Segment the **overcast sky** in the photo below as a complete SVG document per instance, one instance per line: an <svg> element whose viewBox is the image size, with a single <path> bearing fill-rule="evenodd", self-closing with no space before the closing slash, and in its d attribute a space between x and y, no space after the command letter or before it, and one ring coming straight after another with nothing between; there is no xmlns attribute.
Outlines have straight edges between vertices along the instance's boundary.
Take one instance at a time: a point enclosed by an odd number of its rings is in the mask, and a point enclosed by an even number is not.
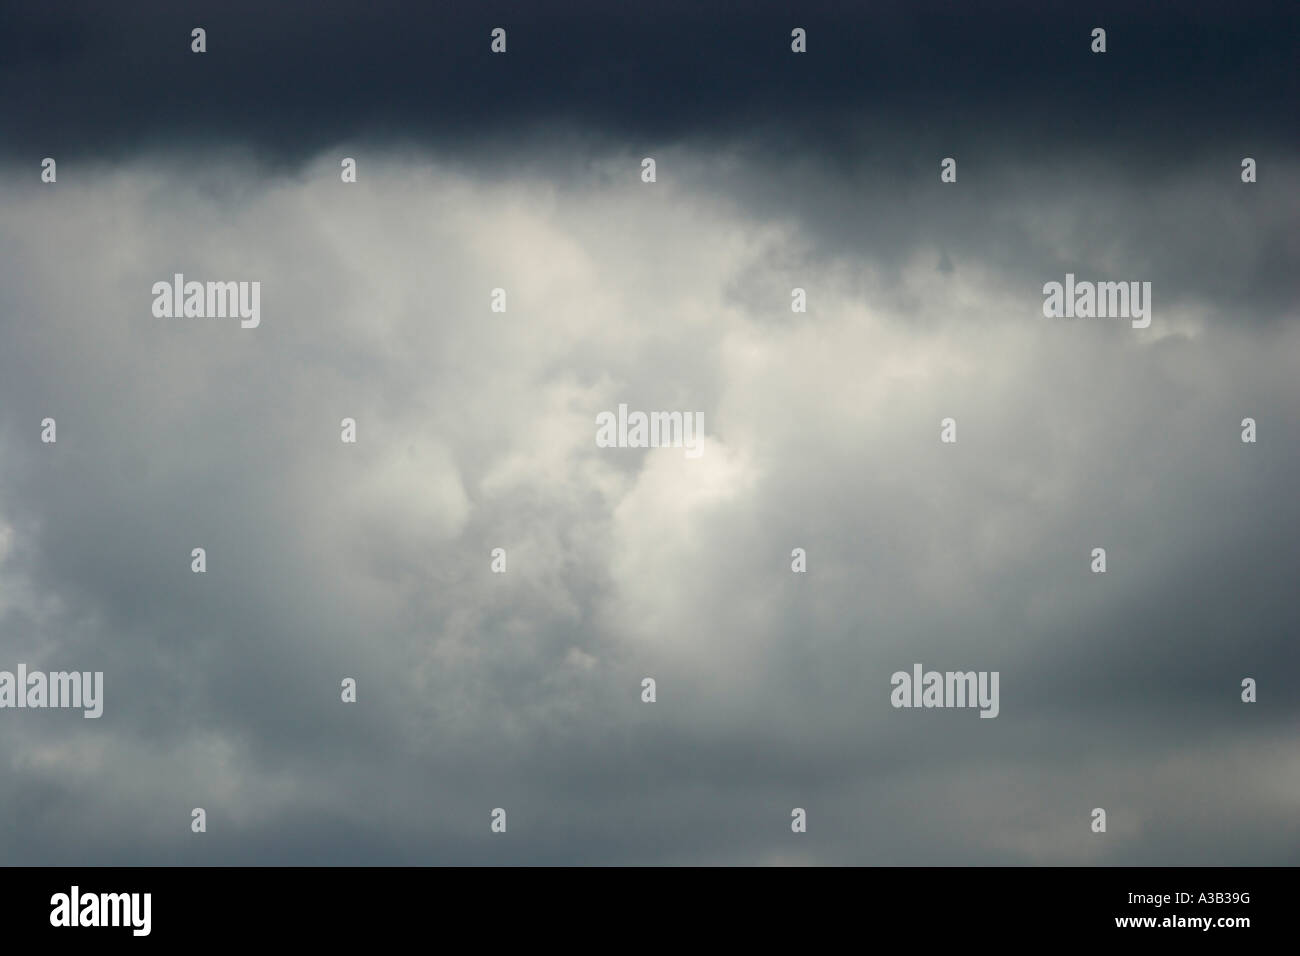
<svg viewBox="0 0 1300 956"><path fill-rule="evenodd" d="M1300 181L1294 4L1182 5L1176 15L1097 5L1067 15L1016 2L979 15L938 4L600 4L371 4L295 16L276 5L12 6L0 47L0 668L104 671L104 713L0 709L0 860L28 864L1284 864L1300 862L1300 716L1296 530L1300 527ZM1000 672L1000 714L892 708L890 675L913 667ZM703 412L705 453L596 447L595 416L618 407ZM1079 278L1152 283L1152 322L1043 318L1043 283ZM261 323L153 316L153 283L186 278L261 282ZM1092 27L1107 28L1108 53L1089 52ZM507 54L487 50L494 26L507 29ZM808 29L807 54L790 53L793 27ZM957 159L957 183L940 183L941 158ZM1089 572L1093 547L1107 549L1107 574ZM207 29L207 54L189 52L194 26ZM357 159L357 183L340 182L341 158ZM791 833L793 807L807 809L808 833ZM340 442L342 418L357 420L357 444ZM42 158L57 159L57 183L40 182ZM1107 809L1107 833L1090 832L1092 808ZM192 548L207 549L208 572L191 573ZM508 811L507 833L489 832L494 807ZM1258 702L1241 702L1242 678L1258 680ZM957 443L939 442L944 417L957 420ZM1257 160L1258 182L1241 182L1242 157ZM193 807L207 810L207 833L190 832ZM357 703L340 701L342 678L356 678ZM791 573L794 547L807 549L807 574ZM57 419L57 443L40 442L44 417ZM791 312L792 288L807 290L807 313Z"/></svg>

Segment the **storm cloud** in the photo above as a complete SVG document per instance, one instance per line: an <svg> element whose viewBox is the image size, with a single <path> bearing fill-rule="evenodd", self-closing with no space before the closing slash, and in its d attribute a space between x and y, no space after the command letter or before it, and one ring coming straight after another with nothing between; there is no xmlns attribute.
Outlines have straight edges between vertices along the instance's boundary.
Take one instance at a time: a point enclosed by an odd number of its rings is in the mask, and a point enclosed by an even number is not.
<svg viewBox="0 0 1300 956"><path fill-rule="evenodd" d="M991 17L853 9L604 12L579 6L411 14L392 5L309 17L223 4L220 9L18 14L0 84L12 120L0 186L0 666L104 671L104 713L0 711L2 848L9 863L242 863L1239 864L1300 862L1295 610L1300 341L1293 53L1281 7L1239 16L1110 14L1110 53L1088 54L1090 19L1009 6ZM890 707L890 674L912 667L1001 672L1000 716ZM1153 324L1043 317L1043 284L1066 276L1152 282ZM596 447L595 416L618 406L703 412L704 454ZM153 316L150 287L174 276L261 282L261 322ZM508 27L511 50L493 63L487 31ZM189 27L207 25L211 53L189 53ZM809 28L809 54L788 52L794 25ZM489 833L491 808L508 810L508 834ZM57 183L40 182L41 157L59 159ZM958 182L939 182L942 157L958 158ZM790 833L791 808L808 809L808 833ZM190 808L207 809L208 833L190 833ZM1107 574L1089 573L1092 548L1107 548ZM1089 811L1107 809L1107 834L1089 832ZM1241 183L1242 157L1258 160L1259 182ZM340 182L341 158L357 158L358 182ZM1244 676L1259 681L1258 703L1240 701ZM791 549L807 550L808 573L791 574ZM190 572L193 547L207 549L207 573ZM1244 417L1258 421L1258 443L1239 440ZM340 701L342 678L357 679L357 703ZM357 420L357 444L338 440L345 417ZM957 420L958 442L938 441L945 417ZM40 442L43 418L57 419L57 443ZM808 312L791 312L791 289L807 290ZM656 158L657 182L641 182L642 157ZM641 703L642 678L657 680L657 702Z"/></svg>

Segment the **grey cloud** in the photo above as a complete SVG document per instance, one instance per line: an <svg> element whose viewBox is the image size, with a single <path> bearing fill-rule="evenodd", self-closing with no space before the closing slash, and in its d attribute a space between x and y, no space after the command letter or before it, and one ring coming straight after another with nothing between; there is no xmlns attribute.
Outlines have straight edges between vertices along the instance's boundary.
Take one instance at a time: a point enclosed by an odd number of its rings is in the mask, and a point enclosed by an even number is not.
<svg viewBox="0 0 1300 956"><path fill-rule="evenodd" d="M970 191L926 190L803 163L783 193L760 155L679 146L663 154L661 183L643 188L619 151L580 167L539 145L525 175L413 150L367 160L357 186L341 186L333 151L286 175L233 155L196 163L167 154L96 168L43 191L10 172L3 185L0 387L0 666L26 659L106 671L105 718L5 712L3 799L26 810L0 833L9 860L28 862L1294 863L1296 720L1293 602L1298 356L1289 245L1272 245L1292 207L1237 204L1235 173L1203 165L1144 194L1099 166L998 177ZM1160 281L1149 335L1115 323L1042 319L1039 287L1071 262ZM892 710L888 675L912 664L1002 671L1002 716ZM618 404L703 410L710 440L703 457L594 447L594 414ZM263 325L151 317L149 286L172 274L261 280ZM1207 208L1237 245L1217 279L1204 269ZM1106 805L1113 831L1093 839L1087 811ZM810 809L807 840L788 832L792 806ZM1111 572L1088 574L1088 549L1107 546ZM508 837L487 833L493 806L509 809ZM209 834L188 833L189 807L209 810ZM809 314L789 313L789 288L809 288ZM1237 702L1244 675L1260 679L1260 703ZM1243 415L1260 421L1259 445L1237 440ZM958 445L938 443L939 419L958 419ZM189 573L192 546L208 547L209 574ZM358 677L359 703L338 702L341 677ZM639 703L640 677L659 680L659 703ZM44 415L59 419L57 446L37 440ZM338 441L341 417L358 419L359 444ZM809 574L789 573L793 546L808 548ZM510 552L505 576L488 571L494 546ZM487 309L495 286L508 289L508 313Z"/></svg>

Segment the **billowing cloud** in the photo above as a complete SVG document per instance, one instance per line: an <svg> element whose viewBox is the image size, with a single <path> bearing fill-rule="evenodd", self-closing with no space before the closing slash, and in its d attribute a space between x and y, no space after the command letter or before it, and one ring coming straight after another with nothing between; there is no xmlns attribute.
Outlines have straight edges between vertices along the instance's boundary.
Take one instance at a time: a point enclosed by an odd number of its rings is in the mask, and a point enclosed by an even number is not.
<svg viewBox="0 0 1300 956"><path fill-rule="evenodd" d="M1197 159L1184 174L1137 185L1108 162L1002 168L968 187L908 186L815 160L767 161L761 149L678 144L659 153L660 182L641 184L636 150L600 150L585 163L540 139L513 170L458 151L329 149L288 172L246 153L155 152L84 166L47 188L10 169L0 185L0 652L6 665L105 671L105 716L7 710L0 721L6 858L18 862L1295 863L1297 750L1293 589L1299 345L1293 281L1295 196L1252 206L1233 168ZM1001 714L892 709L889 675L916 662L941 670L1000 670ZM1065 275L1153 281L1154 323L1042 317L1042 285ZM150 286L180 271L189 279L261 281L263 322L152 316ZM702 412L705 453L596 447L595 416L618 406ZM358 154L359 182L339 183L339 156ZM510 812L507 838L487 832L494 806ZM1086 829L1094 805L1110 814L1104 839ZM1239 702L1243 676L1260 680L1259 703ZM208 809L209 833L188 832L193 806ZM809 809L808 834L789 833L794 806ZM1108 548L1108 574L1087 570L1095 546ZM358 679L358 703L340 702L342 677ZM43 417L58 419L58 443L40 443ZM1259 421L1258 444L1239 441L1245 416ZM957 444L939 443L942 418L957 420ZM807 290L808 313L790 312L792 288ZM190 549L202 546L209 571L190 573ZM357 444L340 442L342 418L357 420ZM808 573L790 572L794 547L807 549ZM657 703L640 702L644 676L657 679ZM507 573L490 571L495 547L507 549ZM507 311L490 310L492 289L506 289Z"/></svg>

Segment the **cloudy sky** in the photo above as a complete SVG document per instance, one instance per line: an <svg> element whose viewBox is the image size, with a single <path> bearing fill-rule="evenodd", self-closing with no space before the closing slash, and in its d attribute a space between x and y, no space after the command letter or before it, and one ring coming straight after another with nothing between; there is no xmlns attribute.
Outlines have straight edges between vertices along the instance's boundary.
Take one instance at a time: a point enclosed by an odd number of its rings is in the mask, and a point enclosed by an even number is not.
<svg viewBox="0 0 1300 956"><path fill-rule="evenodd" d="M0 710L0 860L28 864L1300 864L1300 674L1295 597L1300 459L1300 209L1296 14L1289 3L1134 12L1128 3L1045 13L1041 5L662 3L359 4L310 14L256 4L11 5L0 40L0 669L104 671L104 717L59 710ZM1000 672L1000 715L890 707L890 674L913 667ZM595 416L618 407L703 412L705 453L596 447ZM1152 283L1152 322L1043 318L1043 286L1066 277ZM153 316L153 283L186 278L261 282L261 324ZM1107 574L1090 573L1092 548L1107 548ZM207 53L190 53L191 28L207 29ZM1094 26L1107 28L1107 53L1089 52ZM357 159L357 183L340 182L341 158ZM507 53L488 52L495 26L507 29ZM790 52L792 28L807 29L807 54ZM939 181L942 158L957 159L957 183ZM357 444L340 442L342 418L356 418ZM494 807L509 813L505 835L488 830ZM1090 832L1092 808L1107 809L1107 833ZM790 832L793 807L807 809L807 833ZM57 159L57 183L41 183L42 158ZM192 548L206 548L208 572L191 573ZM1241 702L1242 678L1258 680L1258 702ZM944 417L957 420L957 443L939 442ZM1257 160L1258 182L1241 182L1242 157ZM793 548L807 549L807 574L791 573ZM207 833L190 832L193 807L207 810ZM1242 418L1258 421L1258 442L1241 442ZM357 680L357 703L340 700L342 678Z"/></svg>

